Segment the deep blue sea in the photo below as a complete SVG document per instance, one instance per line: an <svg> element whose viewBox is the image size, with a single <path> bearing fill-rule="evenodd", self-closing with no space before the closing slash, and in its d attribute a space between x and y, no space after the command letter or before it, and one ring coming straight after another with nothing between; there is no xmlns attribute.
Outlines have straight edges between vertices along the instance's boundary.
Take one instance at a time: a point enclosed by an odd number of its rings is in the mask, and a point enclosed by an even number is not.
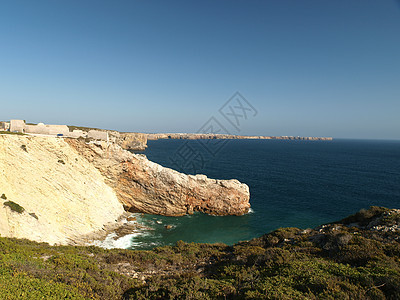
<svg viewBox="0 0 400 300"><path fill-rule="evenodd" d="M372 205L400 208L400 141L356 140L338 140L329 141L261 140L229 140L215 156L210 156L201 172L211 178L222 179L236 178L250 187L252 212L243 216L229 216L223 217L211 216L200 213L182 217L166 217L150 215L137 215L140 222L150 228L133 237L131 241L131 249L147 249L157 246L172 244L179 240L187 242L203 242L212 243L219 242L230 244L260 236L280 227L291 227L308 228L340 219ZM173 140L148 141L148 149L143 152L149 159L168 167L174 167L172 160L178 148L185 144L201 151L207 151L199 145L199 141ZM173 225L172 229L166 229L164 225Z"/></svg>

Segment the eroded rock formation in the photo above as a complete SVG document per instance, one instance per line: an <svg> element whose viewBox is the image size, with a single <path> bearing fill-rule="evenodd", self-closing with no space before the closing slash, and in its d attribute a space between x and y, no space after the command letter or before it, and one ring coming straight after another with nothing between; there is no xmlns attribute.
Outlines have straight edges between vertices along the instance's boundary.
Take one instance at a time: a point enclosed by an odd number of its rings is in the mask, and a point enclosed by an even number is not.
<svg viewBox="0 0 400 300"><path fill-rule="evenodd" d="M150 161L143 155L130 153L124 150L118 145L101 141L89 143L74 139L68 139L67 142L97 168L106 178L106 182L113 187L119 198L128 210L154 214L158 214L170 216L178 216L199 211L216 215L241 215L247 213L250 207L249 200L249 189L247 185L235 180L220 180L210 179L203 175L186 175L160 165Z"/></svg>

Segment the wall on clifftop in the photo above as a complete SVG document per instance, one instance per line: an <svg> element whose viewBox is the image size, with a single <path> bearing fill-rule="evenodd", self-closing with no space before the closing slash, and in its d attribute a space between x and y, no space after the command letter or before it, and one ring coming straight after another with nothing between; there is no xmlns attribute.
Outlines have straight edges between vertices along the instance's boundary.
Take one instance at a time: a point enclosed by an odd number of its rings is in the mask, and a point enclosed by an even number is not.
<svg viewBox="0 0 400 300"><path fill-rule="evenodd" d="M56 243L65 244L72 243L81 236L101 229L105 223L113 223L124 211L113 189L104 182L104 178L96 168L72 148L65 140L52 137L39 137L8 135L0 135L0 195L5 194L0 200L0 236L7 237L26 238L37 241L43 241L52 244ZM20 213L12 209L13 203L20 205L24 210Z"/></svg>

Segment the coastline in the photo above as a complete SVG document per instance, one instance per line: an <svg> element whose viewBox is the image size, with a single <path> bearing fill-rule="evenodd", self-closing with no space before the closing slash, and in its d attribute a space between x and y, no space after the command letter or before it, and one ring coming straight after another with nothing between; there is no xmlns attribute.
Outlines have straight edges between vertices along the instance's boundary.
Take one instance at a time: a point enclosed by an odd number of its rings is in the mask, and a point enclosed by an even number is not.
<svg viewBox="0 0 400 300"><path fill-rule="evenodd" d="M312 137L290 136L253 136L237 135L223 134L201 133L154 133L150 134L146 134L148 140L171 139L186 139L190 140L203 139L255 139L278 140L296 140L317 141L331 141L334 139L331 137Z"/></svg>

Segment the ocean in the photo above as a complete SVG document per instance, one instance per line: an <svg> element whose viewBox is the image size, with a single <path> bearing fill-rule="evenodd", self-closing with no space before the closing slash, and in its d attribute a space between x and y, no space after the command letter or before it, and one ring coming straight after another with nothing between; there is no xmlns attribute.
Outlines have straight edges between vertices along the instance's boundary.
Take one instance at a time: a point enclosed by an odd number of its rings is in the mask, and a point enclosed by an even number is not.
<svg viewBox="0 0 400 300"><path fill-rule="evenodd" d="M222 243L230 244L257 237L281 227L312 228L321 224L339 220L362 209L374 205L400 209L400 141L362 140L353 140L338 139L331 141L269 140L228 140L217 152L207 156L207 160L200 172L211 178L222 179L237 179L250 187L251 212L243 216L212 216L200 213L181 217L169 217L135 214L139 223L149 228L125 238L125 247L132 249L150 249L157 246L173 244L179 240L187 242ZM148 142L148 149L143 152L149 159L167 167L176 167L173 157L180 148L187 145L199 151L207 151L198 140L159 140ZM165 225L169 225L173 227L166 230Z"/></svg>

